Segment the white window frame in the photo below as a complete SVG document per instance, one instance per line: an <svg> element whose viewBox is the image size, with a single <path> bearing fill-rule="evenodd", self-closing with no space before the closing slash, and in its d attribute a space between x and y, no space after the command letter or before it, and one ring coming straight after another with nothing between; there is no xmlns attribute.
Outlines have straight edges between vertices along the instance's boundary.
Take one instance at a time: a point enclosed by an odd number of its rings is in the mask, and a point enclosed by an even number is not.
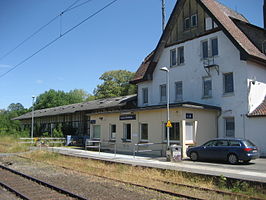
<svg viewBox="0 0 266 200"><path fill-rule="evenodd" d="M117 126L116 124L110 124L110 136L109 134L110 140L114 140L115 142L116 138ZM112 130L112 126L116 126L116 130L114 133Z"/></svg>
<svg viewBox="0 0 266 200"><path fill-rule="evenodd" d="M212 78L210 76L206 76L202 78L202 88L203 86L202 90L203 94L203 98L211 98L212 96ZM210 81L211 82L210 89L210 94L205 94L205 85L206 81Z"/></svg>
<svg viewBox="0 0 266 200"><path fill-rule="evenodd" d="M149 139L149 127L148 123L140 123L140 141L143 142L148 142ZM142 125L145 125L143 124L147 125L147 136L148 138L146 139L142 139L142 133L143 135L142 130Z"/></svg>
<svg viewBox="0 0 266 200"><path fill-rule="evenodd" d="M224 117L224 133L225 137L235 138L235 118L233 117ZM233 135L232 136L228 136L227 134L228 133L226 132L231 130L227 130L227 120L232 120L234 124Z"/></svg>
<svg viewBox="0 0 266 200"><path fill-rule="evenodd" d="M207 15L205 17L205 31L208 31L213 29L213 22L212 18Z"/></svg>

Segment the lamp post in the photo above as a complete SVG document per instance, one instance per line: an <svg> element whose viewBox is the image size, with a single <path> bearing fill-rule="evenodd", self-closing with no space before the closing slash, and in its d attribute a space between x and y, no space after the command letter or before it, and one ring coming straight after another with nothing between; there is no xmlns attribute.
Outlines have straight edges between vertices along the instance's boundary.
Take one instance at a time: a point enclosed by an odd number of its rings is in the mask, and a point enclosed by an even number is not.
<svg viewBox="0 0 266 200"><path fill-rule="evenodd" d="M163 67L161 68L160 69L160 70L165 71L167 74L167 123L168 125L169 120L170 122L169 109L169 98L170 94L169 83L169 69L167 67ZM170 126L167 125L167 143L167 147L171 146L170 145Z"/></svg>
<svg viewBox="0 0 266 200"><path fill-rule="evenodd" d="M31 141L33 144L33 139L34 125L34 102L35 96L32 96L32 120L31 133Z"/></svg>

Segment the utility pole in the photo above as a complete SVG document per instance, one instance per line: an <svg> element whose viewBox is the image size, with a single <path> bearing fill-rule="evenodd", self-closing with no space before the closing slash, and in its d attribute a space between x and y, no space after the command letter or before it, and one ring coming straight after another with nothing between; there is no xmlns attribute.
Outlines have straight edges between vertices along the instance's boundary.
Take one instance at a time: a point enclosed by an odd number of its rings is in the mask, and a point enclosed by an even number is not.
<svg viewBox="0 0 266 200"><path fill-rule="evenodd" d="M165 0L162 0L162 31L164 31L165 27Z"/></svg>

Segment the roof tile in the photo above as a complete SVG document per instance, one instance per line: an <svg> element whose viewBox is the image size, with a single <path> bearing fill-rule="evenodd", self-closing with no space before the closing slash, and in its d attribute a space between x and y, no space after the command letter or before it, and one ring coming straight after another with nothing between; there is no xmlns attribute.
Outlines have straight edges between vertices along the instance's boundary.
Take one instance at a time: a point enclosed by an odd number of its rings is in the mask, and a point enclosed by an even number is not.
<svg viewBox="0 0 266 200"><path fill-rule="evenodd" d="M266 97L261 104L252 112L247 116L252 117L266 116Z"/></svg>

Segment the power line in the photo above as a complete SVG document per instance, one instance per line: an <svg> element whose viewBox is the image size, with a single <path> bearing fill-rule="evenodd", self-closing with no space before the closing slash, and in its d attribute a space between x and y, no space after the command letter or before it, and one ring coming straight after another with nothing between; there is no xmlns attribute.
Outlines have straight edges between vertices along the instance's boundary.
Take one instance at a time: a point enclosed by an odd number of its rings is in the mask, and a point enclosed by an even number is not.
<svg viewBox="0 0 266 200"><path fill-rule="evenodd" d="M80 0L77 0L69 6L59 14L53 18L47 23L42 26L26 38L16 46L12 49L10 50L2 56L0 57L0 61L1 60L6 57L12 53L26 42L29 40L38 33L54 21L59 17L63 16L61 15L67 12L76 8L78 6L72 7L77 4ZM87 2L82 3L82 5L83 5L89 1L85 1ZM80 3L79 5L81 5Z"/></svg>
<svg viewBox="0 0 266 200"><path fill-rule="evenodd" d="M93 0L88 0L84 2L77 5L73 7L68 9L67 11L70 11L77 8L78 7L79 7Z"/></svg>
<svg viewBox="0 0 266 200"><path fill-rule="evenodd" d="M86 18L76 25L69 29L68 30L45 45L37 51L17 64L10 69L4 73L0 75L0 78L4 77L6 75L17 68L24 63L36 55L40 52L48 47L54 43L59 39L61 38L75 29L82 24L88 20L92 18L104 10L109 7L113 4L119 0L114 0L112 1L97 11L95 12L91 15Z"/></svg>

